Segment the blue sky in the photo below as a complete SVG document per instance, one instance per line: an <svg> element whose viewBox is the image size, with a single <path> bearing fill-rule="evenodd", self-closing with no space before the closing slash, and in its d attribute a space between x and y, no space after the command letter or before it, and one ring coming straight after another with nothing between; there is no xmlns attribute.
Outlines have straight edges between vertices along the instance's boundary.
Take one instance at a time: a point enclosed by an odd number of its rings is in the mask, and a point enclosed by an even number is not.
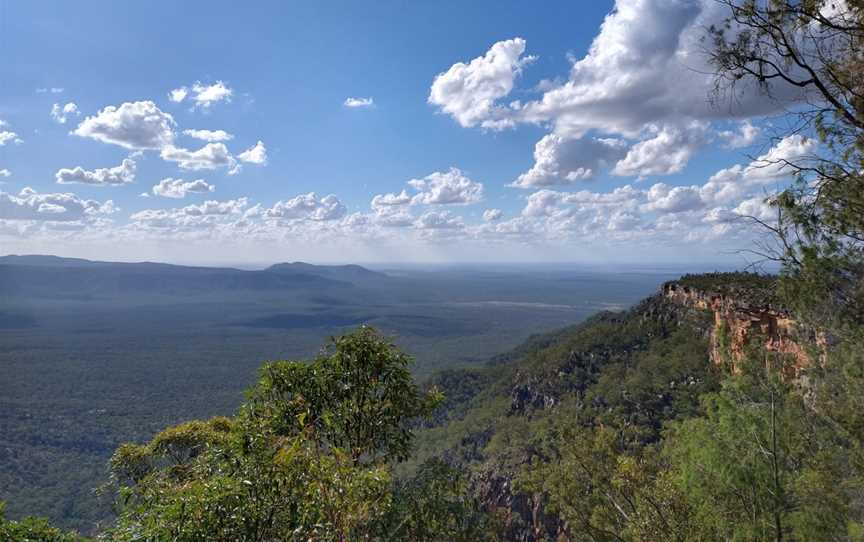
<svg viewBox="0 0 864 542"><path fill-rule="evenodd" d="M729 250L746 245L752 237L733 216L770 212L760 203L766 192L783 185L785 172L748 169L754 159L809 151L810 141L771 141L768 135L779 106L744 88L734 107L708 105L710 82L701 72L697 36L704 23L722 17L710 0L583 2L313 2L210 3L0 2L0 131L0 252L46 252L110 259L156 259L187 262L266 261L301 258L316 261L711 261L727 259ZM189 130L220 130L229 135L187 135Z"/></svg>

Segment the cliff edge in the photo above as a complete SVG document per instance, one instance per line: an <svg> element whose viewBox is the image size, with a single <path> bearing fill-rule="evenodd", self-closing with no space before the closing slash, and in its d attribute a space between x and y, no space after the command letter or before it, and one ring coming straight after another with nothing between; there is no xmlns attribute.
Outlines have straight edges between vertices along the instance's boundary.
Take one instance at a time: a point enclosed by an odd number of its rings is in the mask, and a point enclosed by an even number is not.
<svg viewBox="0 0 864 542"><path fill-rule="evenodd" d="M740 371L740 365L748 355L760 350L765 353L766 363L772 363L781 370L786 377L797 378L803 369L824 361L827 340L824 334L803 325L794 319L791 313L778 302L773 294L776 279L770 276L747 273L714 273L701 275L687 275L678 280L665 283L662 288L662 297L676 304L713 313L714 325L710 333L710 360L717 365L726 365L734 372Z"/></svg>

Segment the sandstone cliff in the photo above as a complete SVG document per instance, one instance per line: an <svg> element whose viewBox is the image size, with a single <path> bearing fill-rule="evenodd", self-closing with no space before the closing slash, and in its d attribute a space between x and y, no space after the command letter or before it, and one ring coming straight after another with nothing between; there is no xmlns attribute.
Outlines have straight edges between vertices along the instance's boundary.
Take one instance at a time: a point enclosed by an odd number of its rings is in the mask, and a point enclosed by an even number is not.
<svg viewBox="0 0 864 542"><path fill-rule="evenodd" d="M799 324L785 309L762 296L747 296L737 292L730 292L722 287L714 288L702 288L687 284L686 279L663 284L662 296L676 304L713 312L714 326L710 333L711 347L711 360L717 365L728 365L732 371L740 371L740 365L749 353L761 353L767 363L774 364L786 377L796 378L804 368L823 361L826 340L824 336ZM815 352L811 345L817 345Z"/></svg>

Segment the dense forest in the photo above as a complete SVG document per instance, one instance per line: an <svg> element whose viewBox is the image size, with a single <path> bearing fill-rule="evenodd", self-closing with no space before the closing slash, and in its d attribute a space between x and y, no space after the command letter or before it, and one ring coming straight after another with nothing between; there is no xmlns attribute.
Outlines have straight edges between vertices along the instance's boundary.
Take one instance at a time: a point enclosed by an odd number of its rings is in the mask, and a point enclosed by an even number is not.
<svg viewBox="0 0 864 542"><path fill-rule="evenodd" d="M96 536L100 540L378 541L575 540L604 541L705 540L864 540L864 148L864 4L850 0L827 16L822 2L720 0L731 10L728 26L708 29L720 94L747 80L769 92L777 79L809 92L805 107L792 112L800 122L793 129L819 139L823 153L796 164L797 182L769 200L778 217L775 223L755 218L768 237L754 252L782 266L777 277L746 273L685 276L623 313L604 312L579 325L533 339L482 368L444 371L421 385L409 373L410 358L369 326L333 340L312 360L265 363L241 408L233 416L194 421L165 429L146 443L121 445L110 460L111 482L102 490L115 496L116 521ZM6 520L0 508L0 540L79 540L38 519Z"/></svg>

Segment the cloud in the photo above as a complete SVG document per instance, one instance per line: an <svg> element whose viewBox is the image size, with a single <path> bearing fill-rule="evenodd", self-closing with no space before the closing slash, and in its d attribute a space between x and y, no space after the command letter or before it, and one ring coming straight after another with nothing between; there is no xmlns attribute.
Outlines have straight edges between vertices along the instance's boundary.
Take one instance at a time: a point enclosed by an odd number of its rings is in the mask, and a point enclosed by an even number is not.
<svg viewBox="0 0 864 542"><path fill-rule="evenodd" d="M223 130L206 130L186 129L182 133L193 138L209 142L222 142L231 140L235 136Z"/></svg>
<svg viewBox="0 0 864 542"><path fill-rule="evenodd" d="M611 167L614 175L640 177L680 173L698 150L710 141L711 123L775 113L803 98L800 89L772 82L772 98L758 91L754 82L740 81L729 98L734 107L724 107L710 100L715 81L705 50L705 28L722 22L727 14L723 4L708 0L617 0L584 57L572 58L568 76L545 79L530 92L541 93L536 99L506 103L522 67L531 57L522 57L527 44L520 38L496 43L486 54L467 63L457 63L434 79L428 101L450 115L463 127L503 128L525 122L549 127L551 132L535 145L535 165L511 185L526 188L569 185L596 176L603 167ZM720 132L719 137L733 147L745 146L758 135L758 129L746 121L737 132ZM602 140L623 141L632 146L626 154L616 157L619 147L598 148Z"/></svg>
<svg viewBox="0 0 864 542"><path fill-rule="evenodd" d="M816 140L797 134L793 134L782 139L765 153L749 164L743 173L746 179L760 181L772 181L780 177L784 177L794 174L796 170L791 164L799 164L812 157L817 145Z"/></svg>
<svg viewBox="0 0 864 542"><path fill-rule="evenodd" d="M684 168L695 151L705 143L706 123L695 122L685 129L667 125L662 128L654 128L656 135L650 138L640 141L632 146L625 157L617 163L612 171L613 175L624 176L637 176L641 178L650 175L667 175L680 172Z"/></svg>
<svg viewBox="0 0 864 542"><path fill-rule="evenodd" d="M766 201L764 196L749 198L739 203L733 211L735 215L743 217L753 217L763 221L769 221L777 218L777 210L769 205Z"/></svg>
<svg viewBox="0 0 864 542"><path fill-rule="evenodd" d="M186 181L182 179L169 178L165 178L151 188L153 195L169 198L173 198L177 199L184 198L187 194L194 193L198 194L214 192L216 188L202 179L198 179L193 181Z"/></svg>
<svg viewBox="0 0 864 542"><path fill-rule="evenodd" d="M189 94L188 88L186 86L174 89L169 92L169 100L176 103L179 103L186 99Z"/></svg>
<svg viewBox="0 0 864 542"><path fill-rule="evenodd" d="M192 151L187 149L168 146L161 150L160 155L164 161L176 162L181 169L197 171L198 170L211 170L223 167L229 168L230 172L235 171L237 163L226 147L223 143L208 143L198 150Z"/></svg>
<svg viewBox="0 0 864 542"><path fill-rule="evenodd" d="M80 112L77 106L74 102L69 102L64 105L58 103L54 103L50 114L53 120L60 124L65 124L70 116L79 116Z"/></svg>
<svg viewBox="0 0 864 542"><path fill-rule="evenodd" d="M431 86L428 102L438 107L440 111L449 114L463 127L472 127L478 125L485 128L499 129L512 125L505 108L497 104L497 100L506 96L512 91L515 80L524 66L537 58L523 55L526 45L525 39L517 38L495 43L484 56L475 58L467 64L460 62L453 65L446 71L437 75Z"/></svg>
<svg viewBox="0 0 864 542"><path fill-rule="evenodd" d="M465 225L461 217L455 215L447 211L429 211L420 216L414 223L414 227L418 229L435 230L440 230L459 229L464 228Z"/></svg>
<svg viewBox="0 0 864 542"><path fill-rule="evenodd" d="M780 181L793 175L796 170L788 164L799 163L813 155L817 145L814 140L795 134L784 138L766 152L745 166L740 164L722 169L715 173L701 189L703 199L714 204L725 204L738 199L744 194L756 188Z"/></svg>
<svg viewBox="0 0 864 542"><path fill-rule="evenodd" d="M541 189L528 196L526 206L523 208L522 215L530 217L552 216L561 212L559 206L564 202L567 197L566 193L545 189Z"/></svg>
<svg viewBox="0 0 864 542"><path fill-rule="evenodd" d="M12 174L10 170L8 169L2 168L4 169L0 169L0 177L10 177Z"/></svg>
<svg viewBox="0 0 864 542"><path fill-rule="evenodd" d="M42 87L44 88L38 88L36 89L36 93L42 94L47 93L58 94L64 92L64 88L60 87L56 87L46 88Z"/></svg>
<svg viewBox="0 0 864 542"><path fill-rule="evenodd" d="M746 120L739 123L737 132L728 130L719 132L719 137L725 141L727 148L734 149L746 147L752 145L761 133L761 129L751 124L750 120Z"/></svg>
<svg viewBox="0 0 864 542"><path fill-rule="evenodd" d="M495 222L500 220L503 216L503 211L500 209L495 208L491 209L484 210L482 217L485 222Z"/></svg>
<svg viewBox="0 0 864 542"><path fill-rule="evenodd" d="M72 133L81 137L86 137L134 150L157 150L173 145L175 121L171 115L163 112L151 101L126 102L118 107L108 105L95 116L85 118Z"/></svg>
<svg viewBox="0 0 864 542"><path fill-rule="evenodd" d="M19 144L23 142L18 136L15 132L9 131L4 131L0 130L0 146L5 146L8 142L12 141L14 143Z"/></svg>
<svg viewBox="0 0 864 542"><path fill-rule="evenodd" d="M103 202L82 199L71 193L55 193L41 194L28 187L21 190L18 196L0 191L0 220L20 220L65 222L86 220L97 215L109 214L118 211L111 200Z"/></svg>
<svg viewBox="0 0 864 542"><path fill-rule="evenodd" d="M130 184L134 182L137 164L134 160L128 158L123 160L120 165L110 168L101 168L91 171L86 170L79 166L72 169L64 168L57 171L55 175L57 184L85 184L101 186Z"/></svg>
<svg viewBox="0 0 864 542"><path fill-rule="evenodd" d="M752 223L740 220L742 216L754 216L768 221L777 214L765 201L774 191L766 191L766 184L777 183L777 189L793 175L793 169L782 166L785 160L796 161L810 157L816 142L796 135L781 140L764 154L746 165L737 165L720 170L701 185L670 186L664 183L657 183L646 189L640 189L628 184L608 192L585 191L569 192L541 189L529 195L521 214L526 221L521 228L532 227L537 239L596 240L604 244L622 241L642 241L657 244L665 242L686 243L722 240L728 246L739 246L753 237ZM497 234L497 229L481 228L477 230L484 238Z"/></svg>
<svg viewBox="0 0 864 542"><path fill-rule="evenodd" d="M248 205L248 198L242 197L235 199L223 201L209 200L199 204L189 205L181 208L167 209L146 209L135 213L130 216L130 221L145 226L163 229L197 229L211 226L219 221L229 219L236 219L241 216Z"/></svg>
<svg viewBox="0 0 864 542"><path fill-rule="evenodd" d="M239 154L237 158L243 162L261 165L265 165L267 162L267 150L263 142L259 140L256 145Z"/></svg>
<svg viewBox="0 0 864 542"><path fill-rule="evenodd" d="M185 86L174 89L169 92L169 98L172 102L179 103L189 98L194 102L194 107L206 109L219 102L230 102L233 95L233 90L220 80L210 85L204 85L200 81L193 84L190 88Z"/></svg>
<svg viewBox="0 0 864 542"><path fill-rule="evenodd" d="M270 219L305 220L322 221L335 220L345 216L347 209L335 195L330 194L320 199L314 191L306 194L302 194L286 201L280 201L264 212L264 217Z"/></svg>
<svg viewBox="0 0 864 542"><path fill-rule="evenodd" d="M185 214L189 216L219 216L240 214L248 206L248 199L242 196L241 198L224 201L209 200L200 204L187 206L182 209Z"/></svg>
<svg viewBox="0 0 864 542"><path fill-rule="evenodd" d="M713 84L713 71L704 52L705 29L712 24L720 24L727 14L724 5L708 0L617 0L615 8L605 19L587 54L573 63L567 81L545 92L540 99L526 103L519 111L518 119L525 122L551 122L556 133L578 137L592 129L605 133L637 137L647 124L684 126L695 120L707 121L737 116L743 118L778 111L784 101L801 95L790 87L777 87L774 94L779 101L772 100L757 92L752 84L742 80L733 99L736 108L716 107L709 99Z"/></svg>
<svg viewBox="0 0 864 542"><path fill-rule="evenodd" d="M388 194L375 195L371 202L371 207L374 209L378 209L390 207L399 207L411 204L412 198L404 188L399 194L388 193Z"/></svg>
<svg viewBox="0 0 864 542"><path fill-rule="evenodd" d="M483 184L472 180L457 168L451 167L447 172L435 172L421 179L413 179L406 182L416 193L412 195L403 189L399 194L391 193L375 195L372 199L370 206L379 213L393 213L392 208L396 208L411 205L464 205L476 203L482 200L484 191Z"/></svg>
<svg viewBox="0 0 864 542"><path fill-rule="evenodd" d="M589 138L575 139L562 137L555 134L547 134L536 143L534 153L534 164L531 169L521 175L510 186L521 188L531 188L573 184L583 180L591 179L602 169L607 168L626 155L627 145L623 140L608 138Z"/></svg>
<svg viewBox="0 0 864 542"><path fill-rule="evenodd" d="M371 97L365 98L361 98L349 97L343 102L343 106L347 108L369 108L374 107L374 99Z"/></svg>
<svg viewBox="0 0 864 542"><path fill-rule="evenodd" d="M411 213L402 208L393 208L379 207L372 219L374 223L385 228L405 228L413 225L415 218Z"/></svg>
<svg viewBox="0 0 864 542"><path fill-rule="evenodd" d="M647 193L648 202L642 207L646 210L668 213L675 213L696 210L703 208L705 204L701 196L700 188L696 186L684 186L670 187L663 183L657 183L650 188Z"/></svg>
<svg viewBox="0 0 864 542"><path fill-rule="evenodd" d="M411 203L415 205L419 204L428 205L463 205L475 203L481 201L483 197L483 184L470 179L458 168L452 167L446 172L435 172L421 179L410 180L407 184L419 192L412 197Z"/></svg>

